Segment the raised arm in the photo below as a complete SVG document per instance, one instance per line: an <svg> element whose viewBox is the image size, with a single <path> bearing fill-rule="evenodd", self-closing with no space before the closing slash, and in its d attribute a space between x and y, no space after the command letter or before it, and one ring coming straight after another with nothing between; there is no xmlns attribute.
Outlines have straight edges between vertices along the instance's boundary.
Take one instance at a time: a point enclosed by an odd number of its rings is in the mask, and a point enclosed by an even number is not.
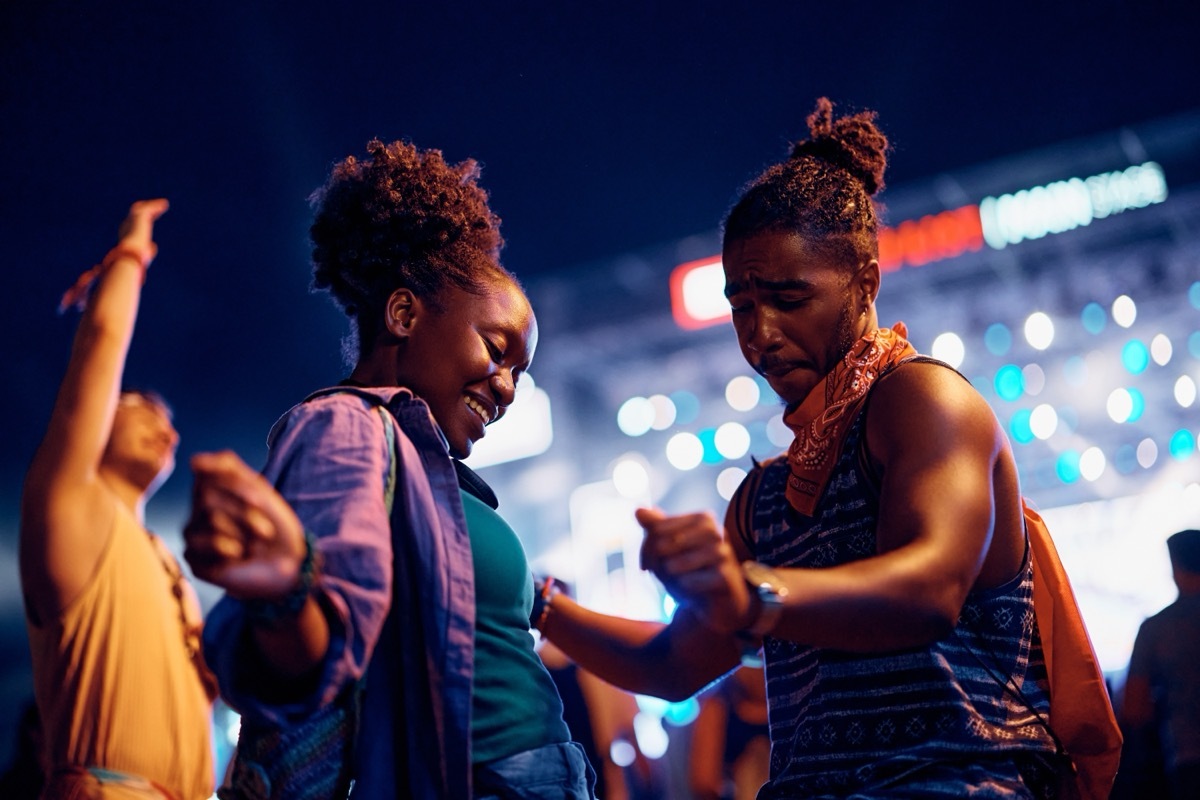
<svg viewBox="0 0 1200 800"><path fill-rule="evenodd" d="M868 443L883 478L876 540L879 555L828 569L776 569L787 591L780 620L772 635L811 645L866 652L892 650L928 643L952 628L968 592L977 584L995 585L1016 573L1024 550L1019 521L1003 511L1003 535L992 542L997 520L997 486L1018 512L1016 477L1004 455L1007 445L986 402L959 377L941 367L913 364L878 385L868 420ZM758 611L756 598L747 592L736 568L737 556L711 518L691 514L687 517L643 518L651 564L677 596L693 604L713 628L731 631L750 625Z"/></svg>
<svg viewBox="0 0 1200 800"><path fill-rule="evenodd" d="M118 244L98 267L84 274L64 299L64 305L83 298L92 279L95 286L79 324L65 376L61 384L46 434L34 457L23 490L20 536L20 567L24 591L36 617L53 616L75 597L89 579L107 543L117 498L101 481L99 471L115 415L125 362L135 323L144 275L157 250L152 237L154 223L168 208L166 199L135 202L121 227Z"/></svg>

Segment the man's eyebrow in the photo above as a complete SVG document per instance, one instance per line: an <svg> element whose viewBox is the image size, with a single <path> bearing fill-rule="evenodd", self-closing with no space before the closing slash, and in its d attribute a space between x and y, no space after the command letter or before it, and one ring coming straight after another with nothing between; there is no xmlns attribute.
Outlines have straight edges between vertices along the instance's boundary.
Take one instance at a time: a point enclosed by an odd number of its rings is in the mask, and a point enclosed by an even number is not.
<svg viewBox="0 0 1200 800"><path fill-rule="evenodd" d="M801 279L768 280L757 278L752 281L757 288L772 291L782 291L797 290L804 291L809 290L814 286L811 282ZM748 288L746 284L734 282L735 283L727 283L724 292L726 299Z"/></svg>

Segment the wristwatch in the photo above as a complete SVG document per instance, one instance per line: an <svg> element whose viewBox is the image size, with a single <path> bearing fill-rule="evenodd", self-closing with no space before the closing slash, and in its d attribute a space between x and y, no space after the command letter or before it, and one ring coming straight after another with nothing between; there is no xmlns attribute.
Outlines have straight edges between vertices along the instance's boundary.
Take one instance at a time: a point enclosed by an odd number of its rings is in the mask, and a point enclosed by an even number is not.
<svg viewBox="0 0 1200 800"><path fill-rule="evenodd" d="M742 563L741 567L745 580L756 593L760 603L758 617L742 631L746 634L760 638L770 633L777 624L783 608L783 602L788 593L788 589L779 576L774 570L758 562L749 560Z"/></svg>

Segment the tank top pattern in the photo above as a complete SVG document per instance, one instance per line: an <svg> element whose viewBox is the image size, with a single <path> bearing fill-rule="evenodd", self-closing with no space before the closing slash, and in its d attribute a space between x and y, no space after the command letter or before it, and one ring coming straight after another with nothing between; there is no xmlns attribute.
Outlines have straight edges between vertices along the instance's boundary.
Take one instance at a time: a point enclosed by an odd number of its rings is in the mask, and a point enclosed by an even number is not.
<svg viewBox="0 0 1200 800"><path fill-rule="evenodd" d="M1032 608L1032 572L1028 555L1021 571L1005 585L969 594L954 632L929 646L877 654L862 654L812 647L769 637L764 642L772 748L769 787L788 797L809 792L853 789L912 769L921 763L1011 755L1018 751L1054 752L1054 744L1036 714L1048 715L1045 669ZM776 567L826 568L874 556L877 501L858 464L866 414L859 412L825 492L811 518L793 512L785 497L788 461L780 458L767 462L754 507L750 546L757 561ZM1025 699L1001 685L1008 674Z"/></svg>

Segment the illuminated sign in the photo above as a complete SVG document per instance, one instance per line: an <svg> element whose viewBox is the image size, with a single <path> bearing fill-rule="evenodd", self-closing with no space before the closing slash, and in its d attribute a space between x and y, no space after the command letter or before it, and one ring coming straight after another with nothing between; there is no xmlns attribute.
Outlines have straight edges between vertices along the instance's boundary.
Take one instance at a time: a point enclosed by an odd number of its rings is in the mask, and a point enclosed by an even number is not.
<svg viewBox="0 0 1200 800"><path fill-rule="evenodd" d="M968 205L882 228L878 236L881 272L895 271L904 266L916 267L982 249L983 245L996 249L1089 225L1095 220L1165 201L1168 195L1164 172L1155 161L1085 178L1074 178L995 197L986 197L977 205ZM672 314L678 325L686 329L698 329L729 320L729 307L724 295L724 273L719 255L678 265L670 276Z"/></svg>

